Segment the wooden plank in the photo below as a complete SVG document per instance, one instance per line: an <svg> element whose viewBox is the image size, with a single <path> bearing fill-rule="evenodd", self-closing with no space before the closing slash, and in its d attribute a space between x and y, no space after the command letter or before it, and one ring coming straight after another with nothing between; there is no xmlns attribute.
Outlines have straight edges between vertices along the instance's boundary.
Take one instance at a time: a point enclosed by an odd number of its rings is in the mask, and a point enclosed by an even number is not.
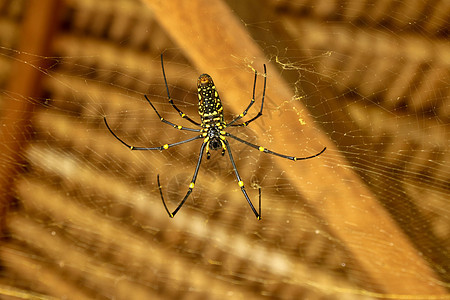
<svg viewBox="0 0 450 300"><path fill-rule="evenodd" d="M313 127L313 121L303 116L308 125L302 128L303 134L312 139L308 144L310 148L319 151L324 144L329 149L319 158L301 162L301 167L294 168L291 161L277 159L276 161L291 178L303 178L292 182L329 227L331 232L343 242L356 259L356 264L365 271L360 273L361 286L367 285L373 292L376 285L376 291L389 294L420 295L441 295L446 293L431 269L411 244L405 235L357 175L346 166L350 166L326 137ZM237 114L244 109L242 99L248 99L247 92L252 85L253 76L245 68L245 62L249 61L261 72L263 63L267 63L263 53L245 30L242 24L221 0L196 0L188 1L178 0L166 1L146 0L156 17L172 38L187 54L190 59L200 72L208 72L214 79L217 85L227 88L220 93L226 101L226 106ZM277 73L276 68L268 64L268 98L282 102L293 99L294 93ZM298 116L294 113L286 112L282 119L285 124L297 124ZM283 143L285 153L298 153L298 146L293 143ZM293 137L282 135L281 130L277 142L287 141ZM306 111L297 100L294 105L297 111ZM254 126L253 130L259 135L263 135L263 129ZM271 124L277 126L282 124Z"/></svg>
<svg viewBox="0 0 450 300"><path fill-rule="evenodd" d="M2 114L0 124L0 188L2 192L0 196L0 233L4 228L4 220L12 197L11 193L15 175L20 169L22 162L21 152L29 136L30 130L30 118L35 105L35 100L41 93L40 83L43 73L48 63L45 57L48 52L52 36L58 23L58 17L59 5L63 2L56 0L48 0L44 1L28 0L20 35L20 41L17 54L14 58L11 74L6 89Z"/></svg>

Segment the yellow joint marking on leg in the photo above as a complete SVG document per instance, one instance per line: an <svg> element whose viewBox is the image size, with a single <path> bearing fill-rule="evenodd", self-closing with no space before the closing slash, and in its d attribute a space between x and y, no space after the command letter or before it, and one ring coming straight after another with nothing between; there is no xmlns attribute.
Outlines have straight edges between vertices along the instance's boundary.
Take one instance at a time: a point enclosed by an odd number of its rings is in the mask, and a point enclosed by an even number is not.
<svg viewBox="0 0 450 300"><path fill-rule="evenodd" d="M164 119L165 118L161 117L160 120L163 121Z"/></svg>
<svg viewBox="0 0 450 300"><path fill-rule="evenodd" d="M220 131L221 136L222 135L225 135L227 133L224 131Z"/></svg>
<svg viewBox="0 0 450 300"><path fill-rule="evenodd" d="M244 114L242 113L238 116L243 117L244 117Z"/></svg>
<svg viewBox="0 0 450 300"><path fill-rule="evenodd" d="M259 147L259 151L263 152L265 149L264 147Z"/></svg>
<svg viewBox="0 0 450 300"><path fill-rule="evenodd" d="M181 113L181 117L185 118L183 117L187 116L183 113Z"/></svg>
<svg viewBox="0 0 450 300"><path fill-rule="evenodd" d="M221 135L220 136L219 135L220 139L225 140L226 139L225 136Z"/></svg>
<svg viewBox="0 0 450 300"><path fill-rule="evenodd" d="M239 181L238 183L239 187L243 187L244 185L243 181Z"/></svg>
<svg viewBox="0 0 450 300"><path fill-rule="evenodd" d="M134 150L134 146L130 146L130 150Z"/></svg>
<svg viewBox="0 0 450 300"><path fill-rule="evenodd" d="M225 152L227 148L224 142L222 141L221 140L223 152Z"/></svg>
<svg viewBox="0 0 450 300"><path fill-rule="evenodd" d="M293 160L296 161L297 159L297 157L294 157Z"/></svg>
<svg viewBox="0 0 450 300"><path fill-rule="evenodd" d="M207 143L209 141L209 137L207 137L204 139L204 143ZM209 145L208 144L208 146L209 146Z"/></svg>
<svg viewBox="0 0 450 300"><path fill-rule="evenodd" d="M170 145L167 144L163 145L164 150L165 149L168 149L170 147L168 146Z"/></svg>
<svg viewBox="0 0 450 300"><path fill-rule="evenodd" d="M177 128L181 130L182 128L182 126L178 125Z"/></svg>
<svg viewBox="0 0 450 300"><path fill-rule="evenodd" d="M194 182L192 182L189 184L189 188L193 189L195 185Z"/></svg>

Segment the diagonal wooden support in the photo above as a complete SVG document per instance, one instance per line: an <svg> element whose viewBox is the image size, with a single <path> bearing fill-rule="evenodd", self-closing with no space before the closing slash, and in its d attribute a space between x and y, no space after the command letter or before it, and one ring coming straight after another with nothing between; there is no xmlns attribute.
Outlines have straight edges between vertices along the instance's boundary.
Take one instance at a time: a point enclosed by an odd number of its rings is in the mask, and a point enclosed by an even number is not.
<svg viewBox="0 0 450 300"><path fill-rule="evenodd" d="M293 167L291 162L281 159L275 160L287 173L292 178L302 178L302 180L292 180L292 184L297 188L329 227L330 231L341 240L354 257L358 266L363 269L360 280L362 285L369 282L371 287L378 286L378 292L403 295L442 295L446 293L434 273L398 226L356 174L345 166L349 165L327 138L313 127L313 121L304 116L308 126L302 126L303 133L312 140L308 143L309 149L320 150L322 146L328 146L327 151L319 158L304 162L298 167ZM243 61L250 60L257 69L267 62L262 51L251 38L237 18L221 0L194 0L190 1L178 0L164 1L146 0L159 22L187 55L200 72L208 72L222 88L222 93L228 107L237 113L243 110L242 99L247 99L249 95L244 93L252 86L252 75L243 68ZM268 64L269 78L267 92L269 98L281 102L293 99L293 92L278 74L276 69ZM297 124L298 118L295 113L286 112L283 117L283 122L287 124ZM285 143L284 152L299 154L298 145L291 143ZM289 140L288 136L278 136L276 140ZM303 108L300 102L294 104L300 112ZM257 134L262 135L262 129L253 128Z"/></svg>

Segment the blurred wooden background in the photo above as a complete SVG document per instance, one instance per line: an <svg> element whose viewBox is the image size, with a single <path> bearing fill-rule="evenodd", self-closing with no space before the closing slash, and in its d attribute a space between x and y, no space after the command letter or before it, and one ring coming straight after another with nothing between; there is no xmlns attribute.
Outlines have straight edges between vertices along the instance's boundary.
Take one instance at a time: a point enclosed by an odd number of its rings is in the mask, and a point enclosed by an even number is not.
<svg viewBox="0 0 450 300"><path fill-rule="evenodd" d="M163 2L123 0L10 1L0 0L0 31L1 193L0 294L4 299L29 298L210 299L231 298L306 299L419 298L438 299L448 297L450 224L448 144L450 51L449 34L450 3L445 0L409 2L387 1L167 1ZM256 185L263 186L263 221L257 222L236 185L230 164L219 158L203 164L195 192L173 221L163 210L155 180L159 172L171 208L184 195L197 159L199 143L163 153L133 153L112 138L101 120L105 115L116 132L129 143L141 146L160 145L190 137L183 132L172 130L158 120L142 96L147 93L167 119L184 125L167 103L158 56L164 52L171 97L191 116L197 117L196 78L203 72L211 73L219 89L228 119L241 112L251 97L253 68L262 73L262 63L268 64L268 94L264 120L247 131L237 131L246 139L283 153L308 156L328 146L322 158L294 164L266 156L235 145L239 170L253 200L257 196ZM257 102L261 95L263 77L258 75ZM299 115L307 126L299 126Z"/></svg>

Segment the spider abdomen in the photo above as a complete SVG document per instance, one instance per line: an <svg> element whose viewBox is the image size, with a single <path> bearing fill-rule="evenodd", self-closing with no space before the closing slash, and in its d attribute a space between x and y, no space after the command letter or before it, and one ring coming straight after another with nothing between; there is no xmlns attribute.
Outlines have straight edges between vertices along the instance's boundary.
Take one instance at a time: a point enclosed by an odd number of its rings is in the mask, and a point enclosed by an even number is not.
<svg viewBox="0 0 450 300"><path fill-rule="evenodd" d="M225 124L223 117L223 109L220 98L213 81L211 77L207 74L201 74L198 79L198 93L199 103L198 105L199 113L202 119L202 127L209 127L213 125L220 126L224 126Z"/></svg>

